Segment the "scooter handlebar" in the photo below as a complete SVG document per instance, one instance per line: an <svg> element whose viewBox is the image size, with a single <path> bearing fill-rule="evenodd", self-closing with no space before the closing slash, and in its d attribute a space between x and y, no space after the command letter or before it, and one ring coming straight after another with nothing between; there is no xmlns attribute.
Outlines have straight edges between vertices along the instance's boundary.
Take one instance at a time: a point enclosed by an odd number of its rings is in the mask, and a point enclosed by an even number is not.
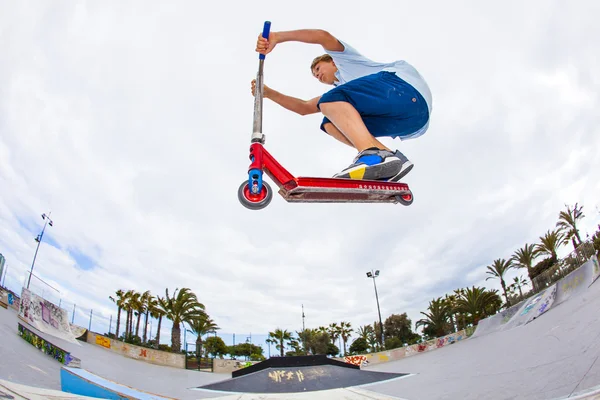
<svg viewBox="0 0 600 400"><path fill-rule="evenodd" d="M263 28L262 37L268 39L269 33L270 32L271 22L269 21L265 21L264 24ZM263 54L259 54L259 59L264 60L266 56Z"/></svg>

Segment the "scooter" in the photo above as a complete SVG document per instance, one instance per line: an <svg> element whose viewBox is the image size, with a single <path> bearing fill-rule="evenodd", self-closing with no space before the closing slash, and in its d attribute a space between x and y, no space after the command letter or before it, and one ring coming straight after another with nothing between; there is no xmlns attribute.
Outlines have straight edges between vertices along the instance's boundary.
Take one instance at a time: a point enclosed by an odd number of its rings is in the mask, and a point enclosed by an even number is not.
<svg viewBox="0 0 600 400"><path fill-rule="evenodd" d="M262 209L269 205L273 197L273 191L271 187L263 178L263 174L269 176L279 189L279 193L287 202L294 203L398 203L408 207L413 201L413 195L407 184L398 182L391 182L375 180L357 180L341 178L296 177L283 167L265 148L265 136L262 132L262 119L264 84L263 78L265 55L259 53L259 64L256 81L253 128L249 156L251 163L248 169L248 180L242 182L238 189L238 198L242 205L251 210L257 210ZM267 38L270 32L271 22L267 20L264 24L262 36Z"/></svg>

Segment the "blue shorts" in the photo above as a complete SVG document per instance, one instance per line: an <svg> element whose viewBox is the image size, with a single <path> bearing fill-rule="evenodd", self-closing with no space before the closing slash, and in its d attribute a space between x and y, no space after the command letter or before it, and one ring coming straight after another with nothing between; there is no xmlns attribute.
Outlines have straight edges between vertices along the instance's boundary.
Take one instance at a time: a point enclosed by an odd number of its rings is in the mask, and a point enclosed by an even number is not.
<svg viewBox="0 0 600 400"><path fill-rule="evenodd" d="M367 128L372 135L378 137L384 136L397 137L407 137L421 129L429 121L429 111L426 101L415 88L400 78L394 72L382 71L381 72L355 79L334 88L324 94L320 99L317 105L320 110L320 104L328 102L344 101L352 104L361 116ZM319 127L325 132L324 125L331 121L325 117Z"/></svg>

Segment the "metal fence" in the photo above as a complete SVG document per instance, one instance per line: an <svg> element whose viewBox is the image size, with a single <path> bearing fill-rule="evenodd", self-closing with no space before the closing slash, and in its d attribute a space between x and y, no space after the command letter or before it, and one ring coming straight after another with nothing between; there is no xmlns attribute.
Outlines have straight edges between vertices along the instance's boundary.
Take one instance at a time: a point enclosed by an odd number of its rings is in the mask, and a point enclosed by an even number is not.
<svg viewBox="0 0 600 400"><path fill-rule="evenodd" d="M539 292L550 286L570 273L581 266L592 257L597 254L592 241L588 241L584 242L573 251L566 256L560 259L551 267L534 278L533 281L534 286L537 292Z"/></svg>
<svg viewBox="0 0 600 400"><path fill-rule="evenodd" d="M196 354L196 343L184 343L185 353L185 363L186 369L202 371L207 372L213 372L213 368L214 358L209 357L205 354L200 354L199 359ZM201 353L207 353L203 348Z"/></svg>

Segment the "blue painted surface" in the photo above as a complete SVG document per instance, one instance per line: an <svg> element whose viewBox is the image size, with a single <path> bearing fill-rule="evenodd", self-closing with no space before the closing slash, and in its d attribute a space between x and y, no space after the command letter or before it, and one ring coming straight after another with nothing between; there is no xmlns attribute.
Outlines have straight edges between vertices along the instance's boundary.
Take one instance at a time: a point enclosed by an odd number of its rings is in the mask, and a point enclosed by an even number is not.
<svg viewBox="0 0 600 400"><path fill-rule="evenodd" d="M80 368L75 368L63 367L61 370L61 390L65 392L86 396L120 400L131 399L137 399L144 400L148 399L163 400L169 398L143 392L111 381L100 377Z"/></svg>

